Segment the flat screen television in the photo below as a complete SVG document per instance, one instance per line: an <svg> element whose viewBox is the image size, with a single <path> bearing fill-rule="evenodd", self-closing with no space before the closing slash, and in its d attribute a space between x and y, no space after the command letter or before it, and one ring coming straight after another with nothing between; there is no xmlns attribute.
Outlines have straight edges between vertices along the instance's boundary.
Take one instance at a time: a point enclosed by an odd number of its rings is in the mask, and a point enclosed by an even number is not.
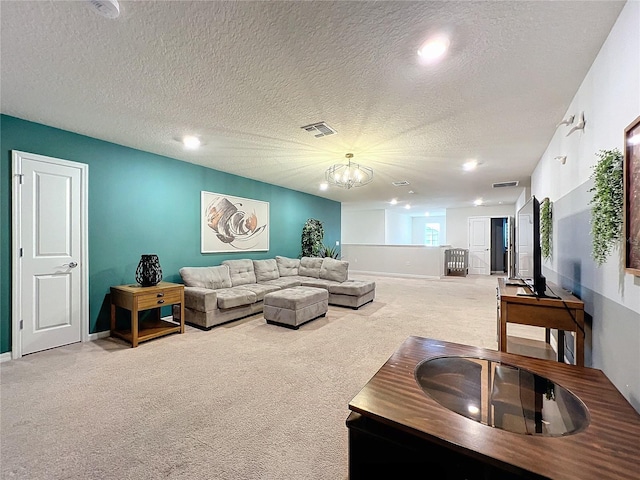
<svg viewBox="0 0 640 480"><path fill-rule="evenodd" d="M528 286L534 296L545 297L546 287L546 280L542 273L542 257L540 237L540 202L533 195L518 211L517 215L516 234L516 263L517 277Z"/></svg>

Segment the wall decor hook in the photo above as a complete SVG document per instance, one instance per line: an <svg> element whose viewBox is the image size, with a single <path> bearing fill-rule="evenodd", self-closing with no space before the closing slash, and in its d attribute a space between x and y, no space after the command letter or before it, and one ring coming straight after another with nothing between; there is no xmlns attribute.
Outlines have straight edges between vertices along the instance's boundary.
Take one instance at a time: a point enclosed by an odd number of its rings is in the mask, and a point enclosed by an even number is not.
<svg viewBox="0 0 640 480"><path fill-rule="evenodd" d="M564 119L559 123L557 124L556 128L560 127L562 125L570 125L573 123L575 116L576 115L572 115Z"/></svg>

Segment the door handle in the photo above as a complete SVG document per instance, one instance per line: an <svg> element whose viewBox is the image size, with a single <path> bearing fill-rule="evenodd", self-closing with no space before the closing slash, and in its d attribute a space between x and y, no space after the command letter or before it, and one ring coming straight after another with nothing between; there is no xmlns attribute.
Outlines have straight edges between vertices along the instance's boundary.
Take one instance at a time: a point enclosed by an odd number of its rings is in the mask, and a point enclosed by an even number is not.
<svg viewBox="0 0 640 480"><path fill-rule="evenodd" d="M71 268L75 268L79 265L75 262L69 262L71 263L61 265L64 267L65 266Z"/></svg>

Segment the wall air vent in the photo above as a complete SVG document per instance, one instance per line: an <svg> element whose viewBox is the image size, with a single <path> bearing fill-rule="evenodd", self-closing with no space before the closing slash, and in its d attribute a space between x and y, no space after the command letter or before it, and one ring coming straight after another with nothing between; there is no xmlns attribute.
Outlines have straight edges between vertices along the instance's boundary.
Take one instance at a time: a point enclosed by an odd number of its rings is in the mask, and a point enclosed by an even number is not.
<svg viewBox="0 0 640 480"><path fill-rule="evenodd" d="M519 182L520 181L505 181L507 182L503 182L493 183L492 186L493 188L512 187L518 186Z"/></svg>
<svg viewBox="0 0 640 480"><path fill-rule="evenodd" d="M408 186L409 184L409 182L405 180L403 181L395 181L391 183L395 186Z"/></svg>
<svg viewBox="0 0 640 480"><path fill-rule="evenodd" d="M301 127L303 129L308 132L312 134L317 138L325 136L332 135L337 133L337 131L330 127L324 122L316 123Z"/></svg>

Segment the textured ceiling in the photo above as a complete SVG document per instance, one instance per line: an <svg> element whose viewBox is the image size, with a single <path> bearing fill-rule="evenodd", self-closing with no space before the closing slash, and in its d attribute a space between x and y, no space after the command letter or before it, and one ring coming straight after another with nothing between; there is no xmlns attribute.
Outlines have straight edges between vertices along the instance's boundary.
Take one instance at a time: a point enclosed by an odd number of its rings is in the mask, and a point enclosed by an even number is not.
<svg viewBox="0 0 640 480"><path fill-rule="evenodd" d="M516 202L520 188L492 189L493 182L516 180L528 186L531 173L625 3L618 1L399 1L196 1L120 1L121 15L114 21L97 15L82 1L4 1L0 1L1 67L0 104L2 113L347 203L385 209L393 197L412 203L412 212L467 206L480 196L489 204ZM361 188L317 190L326 169L349 153L376 172L373 183ZM415 52L430 34L447 33L451 43L449 55L436 65L422 65ZM318 139L299 127L324 120L339 133ZM197 134L205 143L198 151L186 151L177 140L184 134ZM475 172L464 172L460 165L472 157L482 163ZM393 187L391 181L409 180L409 187Z"/></svg>

